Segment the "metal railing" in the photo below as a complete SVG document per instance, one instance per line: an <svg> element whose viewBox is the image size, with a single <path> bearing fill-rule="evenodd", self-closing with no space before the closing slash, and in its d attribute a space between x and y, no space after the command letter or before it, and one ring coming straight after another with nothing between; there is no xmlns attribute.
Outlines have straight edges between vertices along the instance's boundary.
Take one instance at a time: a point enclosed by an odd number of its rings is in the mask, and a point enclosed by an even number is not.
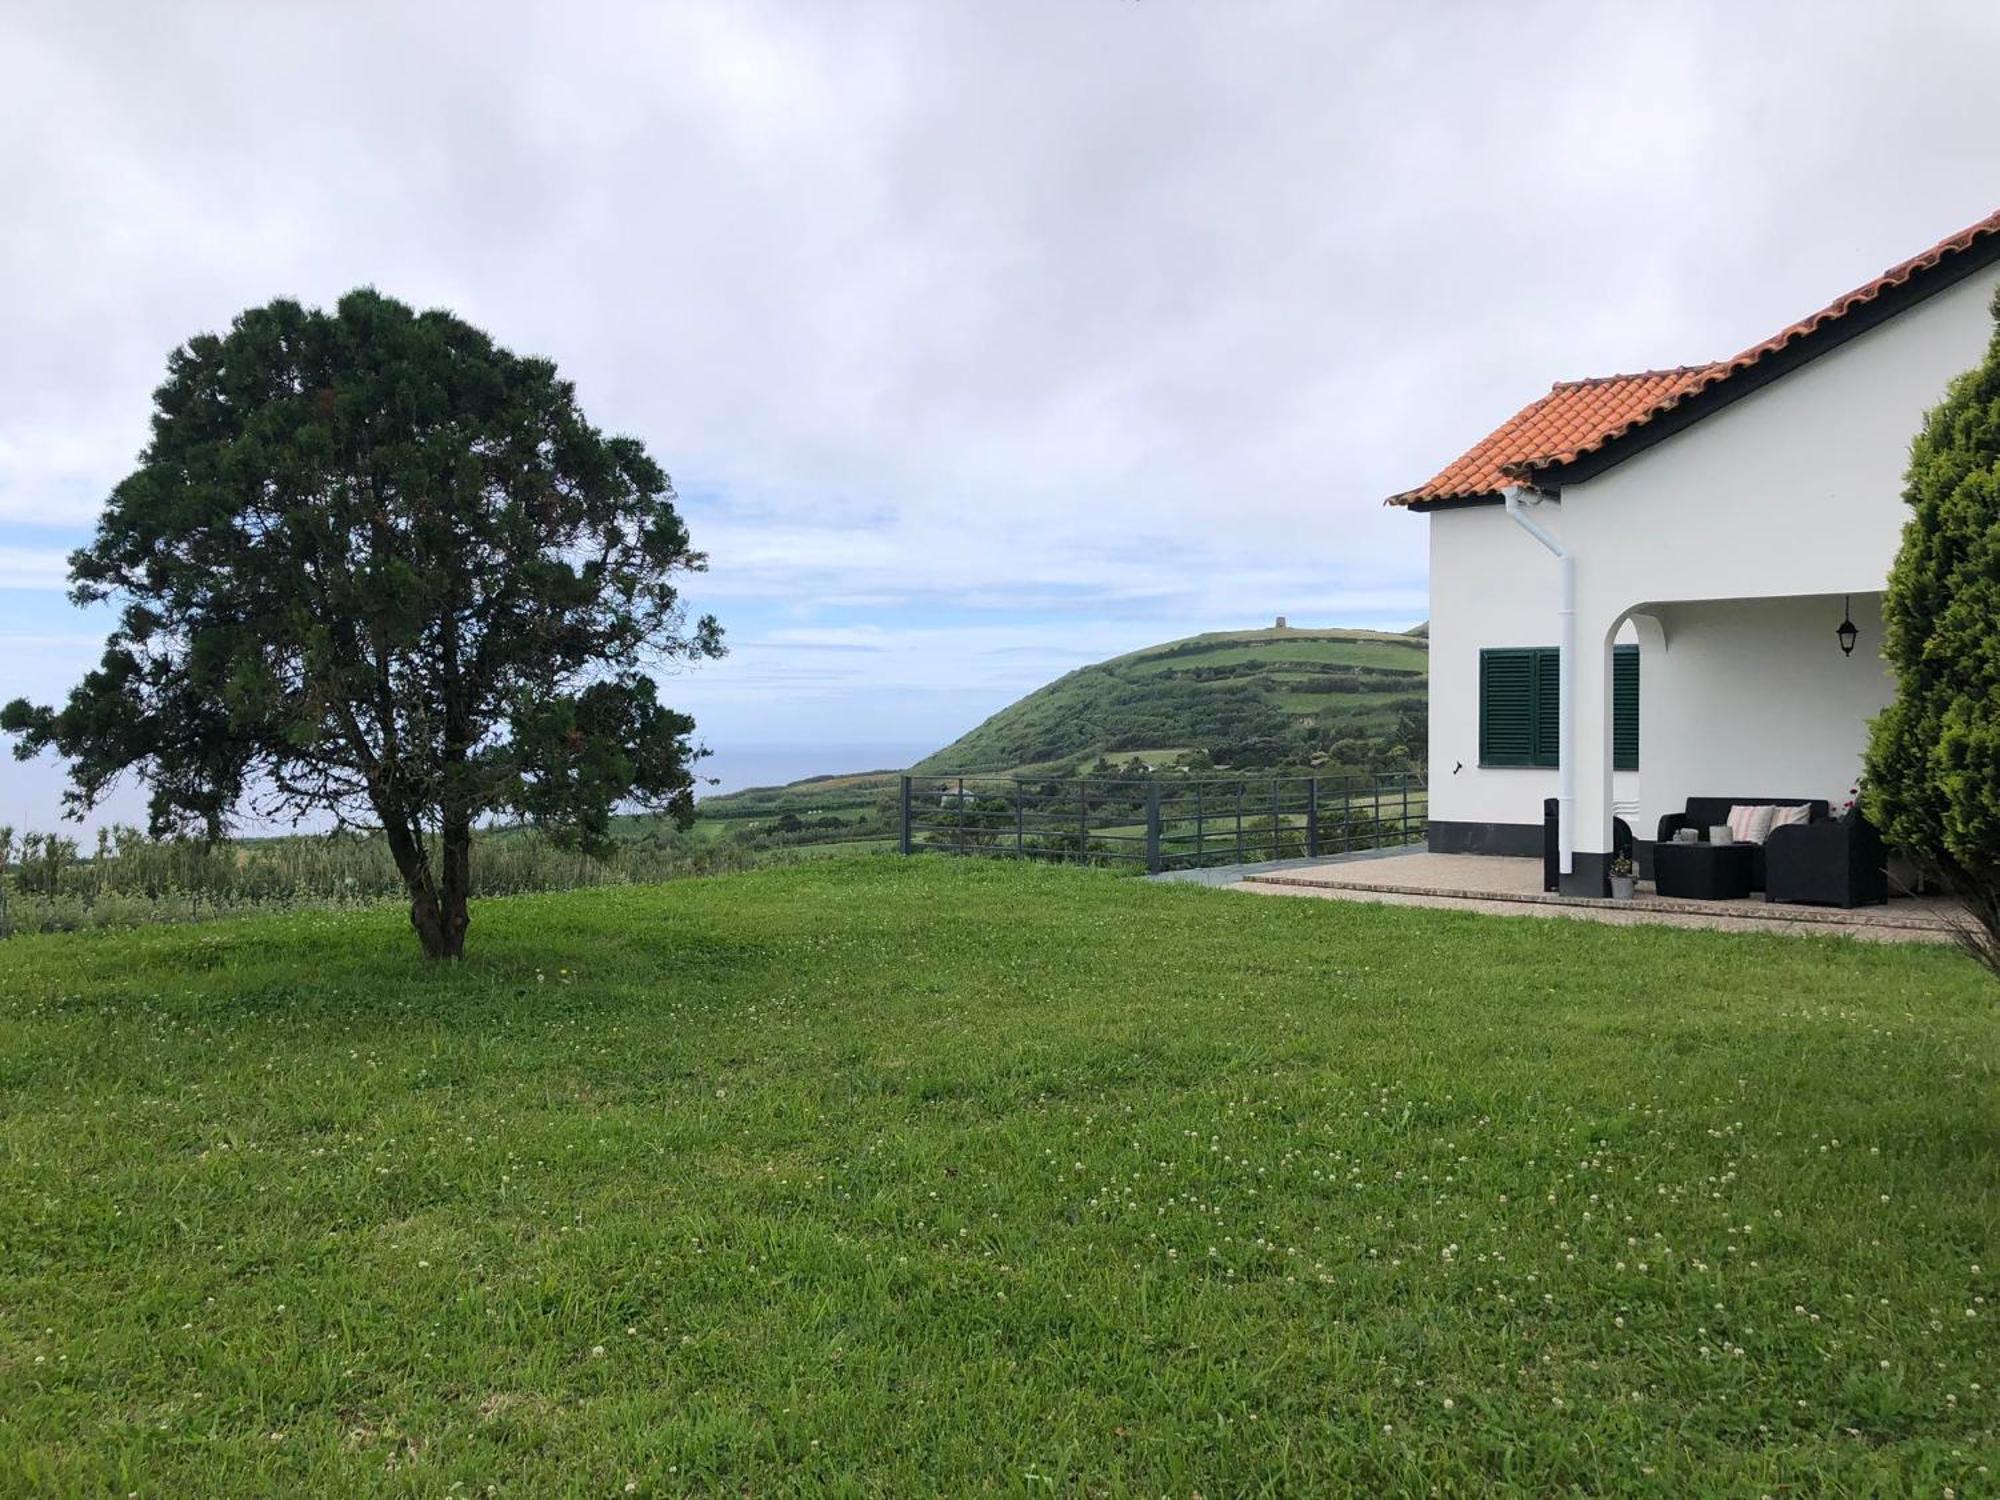
<svg viewBox="0 0 2000 1500"><path fill-rule="evenodd" d="M899 783L898 848L904 855L926 852L1140 866L1149 872L1314 857L1415 844L1425 837L1428 783L1421 773L1322 776L1273 774L1220 777L1210 774L1050 778L985 775L904 775Z"/></svg>

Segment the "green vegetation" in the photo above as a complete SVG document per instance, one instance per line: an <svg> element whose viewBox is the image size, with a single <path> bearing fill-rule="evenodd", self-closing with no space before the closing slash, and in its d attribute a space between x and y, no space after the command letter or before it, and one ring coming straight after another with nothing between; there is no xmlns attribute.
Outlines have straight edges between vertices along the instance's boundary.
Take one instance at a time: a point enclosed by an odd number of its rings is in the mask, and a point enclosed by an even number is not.
<svg viewBox="0 0 2000 1500"><path fill-rule="evenodd" d="M0 965L0 1491L70 1495L1336 1494L1984 1494L2000 1461L1996 1268L2000 1023L1979 970L1951 950L1549 922L1235 895L1028 864L858 860L707 881L491 901L465 965L424 965L386 909L15 940Z"/></svg>
<svg viewBox="0 0 2000 1500"><path fill-rule="evenodd" d="M0 826L0 936L196 920L255 911L366 905L408 899L405 882L386 840L378 833L344 833L237 840L159 839L130 827L105 828L87 850L66 834L29 834L18 838ZM527 828L475 830L469 867L471 897L635 883L738 870L791 857L794 851L715 840L661 818L629 829L600 854L590 854Z"/></svg>
<svg viewBox="0 0 2000 1500"><path fill-rule="evenodd" d="M1020 778L1027 785L1034 850L1060 858L1114 852L1136 837L1145 793L1135 784L1156 773L1223 771L1207 811L1225 814L1243 772L1365 777L1420 767L1424 746L1427 647L1420 628L1402 635L1353 630L1273 629L1203 635L1161 645L1075 671L1025 697L912 768L921 777L919 842L956 847L1007 844L1014 826L1013 787L988 778ZM897 771L818 777L700 801L697 834L752 859L765 852L833 849L843 853L890 850L897 840ZM1248 858L1266 858L1299 852L1303 819L1298 788L1288 788L1279 827L1261 814L1261 834L1243 844ZM977 776L966 789L982 806L944 819L931 807L955 772ZM1124 778L1135 785L1090 790L1087 837L1074 831L1076 790L1064 777ZM1187 836L1220 858L1237 850L1234 831L1216 823ZM1185 786L1172 793L1169 820L1194 825L1193 794ZM1252 834L1269 795L1270 780L1251 778Z"/></svg>
<svg viewBox="0 0 2000 1500"><path fill-rule="evenodd" d="M804 851L881 852L896 847L900 771L884 770L852 774L816 776L782 786L756 788L699 801L695 833L711 843L724 843L748 856ZM656 820L622 819L621 832L644 830Z"/></svg>
<svg viewBox="0 0 2000 1500"><path fill-rule="evenodd" d="M1317 797L1306 778L1295 774L1240 773L1223 776L1161 774L1072 779L965 776L913 777L912 846L964 854L990 850L1027 857L1125 868L1185 869L1356 851L1421 842L1427 816L1428 796L1419 778L1318 778Z"/></svg>
<svg viewBox="0 0 2000 1500"><path fill-rule="evenodd" d="M1163 847L1177 864L1288 857L1304 852L1305 792L1295 778L1310 768L1321 774L1325 850L1399 842L1423 819L1423 791L1376 793L1366 779L1405 768L1422 747L1425 650L1420 637L1341 630L1266 630L1193 637L1086 668L1028 696L917 768L979 770L956 760L964 748L1009 743L1045 762L1003 764L997 780L972 780L964 816L939 806L942 778L919 783L917 843L956 848L1008 844L1015 828L1013 776L1023 777L1030 851L1065 860L1131 857L1144 837L1145 778L1173 772L1163 794ZM119 829L88 849L62 833L0 839L0 933L125 926L245 911L407 900L407 881L383 835L201 841ZM892 852L898 845L899 771L822 776L700 800L691 827L671 813L612 817L608 837L588 852L526 828L475 831L466 877L470 897L643 882L854 854ZM1076 775L1126 781L1087 789L1083 832L1078 832ZM1088 704L1115 732L1076 736ZM1057 742L1081 747L1051 757Z"/></svg>
<svg viewBox="0 0 2000 1500"><path fill-rule="evenodd" d="M69 765L72 807L87 811L126 772L149 788L149 831L218 837L241 803L292 822L324 813L378 829L405 886L411 926L428 957L461 957L467 932L472 834L489 817L530 822L592 854L607 850L612 810L632 803L692 821L692 720L659 702L655 669L721 654L717 622L687 620L674 580L706 563L692 547L667 476L636 438L608 437L589 424L550 361L516 356L445 310L420 312L366 287L346 294L331 313L282 299L238 315L225 335L198 334L170 355L139 467L112 490L90 544L71 555L72 600L119 610L101 661L56 709L14 700L0 714L23 759L53 748Z"/></svg>
<svg viewBox="0 0 2000 1500"><path fill-rule="evenodd" d="M1954 381L1944 401L1929 413L1912 447L1904 497L1912 512L1884 599L1885 655L1897 679L1897 698L1875 722L1867 762L1869 812L1892 842L1943 877L1980 925L1973 950L2000 976L2000 649L1994 626L2000 615L2000 329L1996 331L1983 364Z"/></svg>
<svg viewBox="0 0 2000 1500"><path fill-rule="evenodd" d="M1362 631L1282 629L1207 634L1173 642L1076 670L1016 702L913 768L920 772L1072 772L1168 755L1200 769L1317 765L1340 771L1406 770L1422 762L1428 644L1422 637Z"/></svg>

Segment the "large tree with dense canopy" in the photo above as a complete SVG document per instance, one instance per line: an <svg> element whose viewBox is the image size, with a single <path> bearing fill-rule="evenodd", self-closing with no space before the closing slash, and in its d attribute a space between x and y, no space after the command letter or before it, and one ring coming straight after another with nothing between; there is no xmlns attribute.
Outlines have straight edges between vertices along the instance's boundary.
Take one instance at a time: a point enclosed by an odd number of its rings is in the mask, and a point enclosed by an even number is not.
<svg viewBox="0 0 2000 1500"><path fill-rule="evenodd" d="M635 438L606 436L588 423L550 361L516 356L449 312L421 312L364 288L329 312L282 300L242 313L225 335L199 335L171 355L140 466L112 491L93 541L71 557L72 599L116 604L120 616L100 663L57 709L14 701L0 715L22 758L53 748L70 763L72 812L87 810L126 771L147 783L153 830L217 837L238 808L293 818L315 813L380 827L408 888L412 924L428 956L461 957L468 921L472 828L485 815L521 816L587 848L601 848L621 802L692 816L693 720L660 703L651 669L721 654L715 620L688 620L675 580L704 566L677 511L669 478Z"/></svg>

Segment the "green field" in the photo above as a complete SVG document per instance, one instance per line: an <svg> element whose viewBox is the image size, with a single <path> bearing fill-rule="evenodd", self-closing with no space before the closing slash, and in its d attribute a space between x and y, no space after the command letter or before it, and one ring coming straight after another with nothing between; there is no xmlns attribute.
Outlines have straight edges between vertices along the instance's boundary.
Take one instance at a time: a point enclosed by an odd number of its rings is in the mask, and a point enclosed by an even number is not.
<svg viewBox="0 0 2000 1500"><path fill-rule="evenodd" d="M1422 764L1428 646L1423 636L1347 629L1287 629L1212 633L1171 642L1081 668L1023 697L910 769L920 777L966 774L1055 781L1138 763L1165 772L1187 770L1190 758L1224 769L1358 775L1407 772ZM842 851L894 845L898 773L877 771L825 777L703 798L689 844L751 859L831 843ZM655 820L628 817L617 826L627 836L646 832Z"/></svg>
<svg viewBox="0 0 2000 1500"><path fill-rule="evenodd" d="M1206 751L1223 765L1304 765L1329 753L1357 768L1406 770L1424 746L1408 744L1425 710L1428 646L1423 637L1347 629L1219 632L1167 643L1078 669L1022 698L912 768L920 773L1029 771L1050 774L1105 758L1118 762L1160 755L1153 747L1172 744Z"/></svg>
<svg viewBox="0 0 2000 1500"><path fill-rule="evenodd" d="M76 1496L457 1495L1992 1494L1999 1459L2000 1012L1991 981L1952 951L1266 899L1038 865L878 859L479 904L467 964L426 969L394 912L305 913L0 944L0 1493Z"/></svg>
<svg viewBox="0 0 2000 1500"><path fill-rule="evenodd" d="M1150 675L1192 665L1219 666L1252 663L1270 667L1343 665L1422 674L1427 671L1427 643L1414 638L1358 632L1311 633L1289 630L1283 633L1267 632L1232 633L1211 648L1178 656L1159 655L1161 648L1114 661Z"/></svg>

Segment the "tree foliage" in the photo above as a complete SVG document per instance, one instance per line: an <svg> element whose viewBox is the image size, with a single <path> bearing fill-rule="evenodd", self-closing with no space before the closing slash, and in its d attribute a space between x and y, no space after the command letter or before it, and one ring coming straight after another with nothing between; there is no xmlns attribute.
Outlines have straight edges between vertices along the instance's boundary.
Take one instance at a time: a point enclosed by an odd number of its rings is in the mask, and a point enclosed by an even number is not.
<svg viewBox="0 0 2000 1500"><path fill-rule="evenodd" d="M93 541L70 558L73 600L117 603L120 617L100 662L58 710L15 701L0 716L22 758L51 747L70 761L72 811L87 809L127 770L149 784L152 830L217 836L246 801L268 817L323 810L382 829L410 895L413 926L432 957L463 953L472 827L484 814L516 813L589 850L605 845L612 808L627 800L690 818L693 721L660 703L648 667L720 654L720 631L711 617L688 622L674 578L705 563L691 547L667 476L635 438L606 436L588 424L551 362L514 355L462 320L359 289L330 313L283 300L241 314L225 336L199 335L171 356L139 467L113 490Z"/></svg>
<svg viewBox="0 0 2000 1500"><path fill-rule="evenodd" d="M1983 363L1954 381L1941 404L1930 412L1913 444L1903 497L1912 510L1885 596L1885 655L1898 682L1895 701L1873 724L1867 763L1866 809L1891 840L1945 881L1964 903L1976 924L1967 939L1983 961L2000 974L2000 329Z"/></svg>

